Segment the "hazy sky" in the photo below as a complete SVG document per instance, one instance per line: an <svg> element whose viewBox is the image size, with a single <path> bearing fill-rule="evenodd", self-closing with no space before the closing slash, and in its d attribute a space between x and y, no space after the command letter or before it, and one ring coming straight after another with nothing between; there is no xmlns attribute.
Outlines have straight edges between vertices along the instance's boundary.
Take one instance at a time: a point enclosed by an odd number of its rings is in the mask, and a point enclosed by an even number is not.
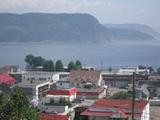
<svg viewBox="0 0 160 120"><path fill-rule="evenodd" d="M101 23L140 23L145 24L156 27L160 27L160 0L0 0L0 12L24 13L29 12L39 12L60 13L78 13L89 13L93 15L98 18Z"/></svg>

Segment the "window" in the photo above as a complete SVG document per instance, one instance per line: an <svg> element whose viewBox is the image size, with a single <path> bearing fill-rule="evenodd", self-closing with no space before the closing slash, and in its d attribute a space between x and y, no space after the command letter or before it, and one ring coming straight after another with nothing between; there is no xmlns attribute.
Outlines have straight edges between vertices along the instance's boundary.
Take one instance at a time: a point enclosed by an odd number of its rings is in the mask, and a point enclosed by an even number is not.
<svg viewBox="0 0 160 120"><path fill-rule="evenodd" d="M79 83L77 83L77 87L80 87Z"/></svg>
<svg viewBox="0 0 160 120"><path fill-rule="evenodd" d="M61 87L62 86L62 82L60 82Z"/></svg>

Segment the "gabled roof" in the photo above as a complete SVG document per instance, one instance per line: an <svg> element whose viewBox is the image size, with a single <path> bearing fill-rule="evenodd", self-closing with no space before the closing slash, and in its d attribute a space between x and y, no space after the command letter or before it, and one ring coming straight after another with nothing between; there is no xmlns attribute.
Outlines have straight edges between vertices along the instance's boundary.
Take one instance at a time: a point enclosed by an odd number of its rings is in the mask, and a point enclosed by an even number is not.
<svg viewBox="0 0 160 120"><path fill-rule="evenodd" d="M85 111L81 113L82 115L97 116L101 116L112 117L116 114L119 114L120 116L120 117L124 118L128 116L131 116L132 102L131 100L121 100L105 99L101 99L97 101L92 105ZM135 116L137 116L137 117L141 116L143 110L148 103L148 101L136 101L135 104Z"/></svg>
<svg viewBox="0 0 160 120"><path fill-rule="evenodd" d="M59 89L53 89L48 91L48 95L68 95L69 96L73 94L77 93L77 89L75 87L67 90L66 89L62 90L64 89L57 90Z"/></svg>
<svg viewBox="0 0 160 120"><path fill-rule="evenodd" d="M101 72L96 70L92 71L80 70L72 70L69 75L69 80L74 81L88 82L92 82L91 83L99 81L101 73L99 73Z"/></svg>
<svg viewBox="0 0 160 120"><path fill-rule="evenodd" d="M66 115L50 114L44 113L40 113L40 120L69 120L69 117Z"/></svg>
<svg viewBox="0 0 160 120"><path fill-rule="evenodd" d="M109 99L101 99L97 101L91 106L94 107L105 107L103 106L107 107L116 108L114 107L123 108L128 108L128 109L132 108L132 101L130 100L123 100ZM135 108L141 110L143 110L146 105L147 105L148 101L138 100L140 101L136 101L135 104Z"/></svg>
<svg viewBox="0 0 160 120"><path fill-rule="evenodd" d="M0 84L8 84L6 85L14 84L16 82L15 78L12 77L7 74L0 74Z"/></svg>

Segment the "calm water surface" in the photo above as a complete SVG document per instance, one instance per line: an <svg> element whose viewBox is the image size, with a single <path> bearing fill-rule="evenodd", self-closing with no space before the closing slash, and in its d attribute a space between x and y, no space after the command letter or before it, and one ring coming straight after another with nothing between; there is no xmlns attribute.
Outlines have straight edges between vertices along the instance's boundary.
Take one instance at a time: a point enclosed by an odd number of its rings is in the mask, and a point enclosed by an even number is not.
<svg viewBox="0 0 160 120"><path fill-rule="evenodd" d="M94 66L100 68L103 64L103 68L108 68L109 66L117 68L135 65L143 65L152 66L156 68L160 66L160 41L145 41L133 42L129 41L131 42L116 42L101 44L77 44L79 45L73 44L56 44L40 43L32 44L34 43L18 44L19 43L13 44L0 44L0 66L5 65L9 65L14 64L19 65L24 68L25 64L24 59L27 54L32 54L36 56L41 56L47 59L51 59L55 61L60 58L66 66L67 65L69 61L78 59L81 60L84 65Z"/></svg>

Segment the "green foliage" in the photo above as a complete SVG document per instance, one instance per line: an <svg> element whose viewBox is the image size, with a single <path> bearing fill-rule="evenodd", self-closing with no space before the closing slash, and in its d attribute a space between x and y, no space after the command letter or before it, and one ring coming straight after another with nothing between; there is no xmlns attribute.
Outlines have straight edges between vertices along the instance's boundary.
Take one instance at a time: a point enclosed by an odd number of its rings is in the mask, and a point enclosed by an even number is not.
<svg viewBox="0 0 160 120"><path fill-rule="evenodd" d="M5 84L1 84L0 86L0 90L4 93L6 94L4 95L9 95L11 92L11 90L9 86Z"/></svg>
<svg viewBox="0 0 160 120"><path fill-rule="evenodd" d="M52 60L46 60L43 65L43 71L54 71L54 64Z"/></svg>
<svg viewBox="0 0 160 120"><path fill-rule="evenodd" d="M114 93L111 97L111 99L123 99L121 100L129 99L129 96L127 92L121 91L120 92Z"/></svg>
<svg viewBox="0 0 160 120"><path fill-rule="evenodd" d="M40 56L34 56L31 54L30 54L26 56L25 61L27 65L26 68L27 66L28 70L34 70L34 68L38 67L36 66L41 66L44 68L41 70L46 71L60 71L58 72L64 71L64 67L62 62L61 60L57 60L55 64L55 65L54 67L54 62L51 60L47 60L43 58ZM68 67L68 71L82 69L82 65L80 61L78 60L74 63L73 61L69 62Z"/></svg>
<svg viewBox="0 0 160 120"><path fill-rule="evenodd" d="M43 65L45 61L45 59L40 56L36 56L38 57L34 57L33 62L34 67L39 66L43 66Z"/></svg>
<svg viewBox="0 0 160 120"><path fill-rule="evenodd" d="M76 67L73 61L71 61L70 63L69 61L68 67L68 71L74 70Z"/></svg>
<svg viewBox="0 0 160 120"><path fill-rule="evenodd" d="M82 69L82 65L80 61L78 60L74 63L73 61L69 62L68 67L68 71L75 70L77 70Z"/></svg>
<svg viewBox="0 0 160 120"><path fill-rule="evenodd" d="M112 72L112 68L110 66L108 69L109 72Z"/></svg>
<svg viewBox="0 0 160 120"><path fill-rule="evenodd" d="M0 119L7 120L38 120L39 118L39 116L37 112L31 105L29 99L19 87L14 87L12 92L11 93L11 94L7 101L1 101L1 106L2 104L0 115ZM0 99L3 100L2 96L0 94Z"/></svg>
<svg viewBox="0 0 160 120"><path fill-rule="evenodd" d="M62 61L61 60L57 60L56 62L56 66L55 67L56 71L60 72L64 70Z"/></svg>
<svg viewBox="0 0 160 120"><path fill-rule="evenodd" d="M30 54L26 56L25 61L29 66L33 66L33 64L34 56L31 54Z"/></svg>
<svg viewBox="0 0 160 120"><path fill-rule="evenodd" d="M36 56L36 57L30 54L26 56L25 61L27 63L27 67L31 69L28 70L34 70L34 68L36 68L38 66L43 66L43 71L54 71L54 62L51 60L47 60L43 58L40 56Z"/></svg>
<svg viewBox="0 0 160 120"><path fill-rule="evenodd" d="M78 59L75 63L76 69L82 69L82 65L80 61Z"/></svg>

